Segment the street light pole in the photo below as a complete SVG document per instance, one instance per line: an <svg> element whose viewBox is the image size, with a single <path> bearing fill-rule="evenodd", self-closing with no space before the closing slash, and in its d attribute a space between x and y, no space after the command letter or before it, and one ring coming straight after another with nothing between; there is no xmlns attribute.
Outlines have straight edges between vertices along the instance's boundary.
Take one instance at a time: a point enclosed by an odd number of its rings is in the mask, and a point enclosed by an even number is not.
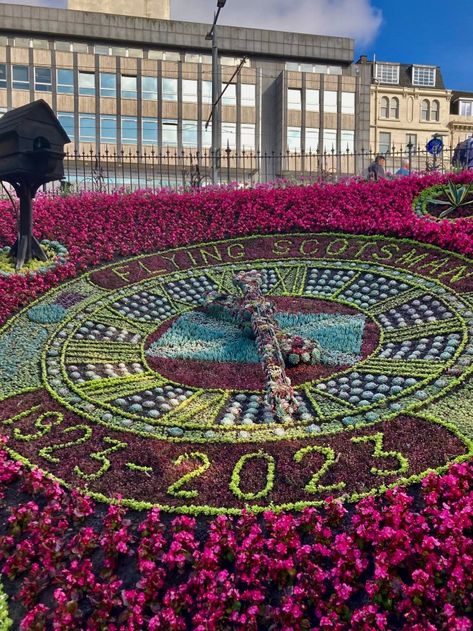
<svg viewBox="0 0 473 631"><path fill-rule="evenodd" d="M214 20L210 32L206 35L206 39L212 41L212 140L211 154L212 172L212 183L217 185L220 157L220 131L221 121L220 88L220 67L218 55L217 34L217 22L221 9L225 6L226 0L217 0L217 11L214 15Z"/></svg>

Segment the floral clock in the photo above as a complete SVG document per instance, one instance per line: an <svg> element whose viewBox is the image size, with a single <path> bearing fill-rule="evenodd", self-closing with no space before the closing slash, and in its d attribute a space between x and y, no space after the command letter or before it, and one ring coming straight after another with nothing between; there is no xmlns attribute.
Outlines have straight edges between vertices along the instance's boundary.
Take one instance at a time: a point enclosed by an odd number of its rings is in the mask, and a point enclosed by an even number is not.
<svg viewBox="0 0 473 631"><path fill-rule="evenodd" d="M386 238L323 233L252 236L170 250L125 260L95 270L51 291L10 320L0 333L1 355L10 359L1 368L0 429L8 438L8 448L15 456L43 469L69 487L81 488L103 501L119 501L136 508L159 506L167 511L211 514L300 508L321 503L328 495L354 500L395 485L419 481L430 469L440 470L471 455L473 431L473 390L470 378L473 359L473 265L465 258L421 243ZM230 314L208 309L208 295L242 296L234 277L253 269L261 280L261 289L283 334L315 341L320 349L320 361L287 366L287 374L295 394L291 417L277 415L266 401L264 368L255 341Z"/></svg>

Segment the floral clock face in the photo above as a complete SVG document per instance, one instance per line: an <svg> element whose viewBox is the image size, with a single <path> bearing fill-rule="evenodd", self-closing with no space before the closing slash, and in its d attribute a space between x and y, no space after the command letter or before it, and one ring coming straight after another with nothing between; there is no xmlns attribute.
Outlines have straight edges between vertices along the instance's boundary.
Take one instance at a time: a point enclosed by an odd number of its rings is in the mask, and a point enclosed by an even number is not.
<svg viewBox="0 0 473 631"><path fill-rule="evenodd" d="M329 495L353 499L396 484L414 482L430 471L471 455L473 392L470 380L473 357L473 266L464 258L424 244L393 239L334 234L293 234L249 237L199 245L138 257L97 269L50 292L6 324L0 335L0 349L5 360L1 368L0 426L12 453L48 472L71 487L79 487L106 501L118 497L134 507L158 506L176 512L237 513L245 507L258 510L315 506ZM280 417L269 408L264 397L267 383L260 353L254 339L231 314L210 309L205 300L210 291L242 300L241 292L232 280L244 270L257 270L278 326L286 335L317 341L321 350L320 361L285 368L294 390L295 411L289 419Z"/></svg>

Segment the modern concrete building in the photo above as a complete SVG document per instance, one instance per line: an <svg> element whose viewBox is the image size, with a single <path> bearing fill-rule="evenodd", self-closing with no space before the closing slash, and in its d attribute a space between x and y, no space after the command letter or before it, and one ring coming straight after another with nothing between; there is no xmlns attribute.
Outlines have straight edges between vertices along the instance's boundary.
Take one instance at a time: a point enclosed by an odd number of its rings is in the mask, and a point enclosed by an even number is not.
<svg viewBox="0 0 473 631"><path fill-rule="evenodd" d="M170 0L101 0L100 3L95 0L68 0L67 7L72 10L87 11L109 14L123 15L156 19L170 19Z"/></svg>
<svg viewBox="0 0 473 631"><path fill-rule="evenodd" d="M191 154L208 151L211 145L211 126L205 127L211 112L211 47L206 38L210 25L169 20L169 0L105 0L99 4L89 0L69 0L70 10L34 7L0 3L0 110L7 110L41 97L52 105L78 152L153 152L157 155ZM235 155L245 153L245 164L262 153L276 158L265 161L264 167L255 159L251 166L257 179L270 179L294 168L303 172L324 169L353 172L360 168L354 162L336 155L368 147L370 130L369 106L370 74L365 67L353 64L354 41L348 38L307 35L218 25L218 38L222 81L227 87L222 99L222 121L220 135L222 151L231 150L232 170L239 168ZM305 158L287 158L287 151L306 154ZM324 153L331 158L321 165L320 156ZM124 15L132 6L135 16ZM106 12L112 6L114 14Z"/></svg>
<svg viewBox="0 0 473 631"><path fill-rule="evenodd" d="M357 62L360 67L369 66L371 71L371 98L370 145L373 152L383 154L394 151L401 151L411 144L414 149L424 151L427 142L435 135L442 136L447 145L450 140L450 129L449 131L451 91L445 88L441 72L439 67L416 64L404 64L396 62L368 61L364 56Z"/></svg>

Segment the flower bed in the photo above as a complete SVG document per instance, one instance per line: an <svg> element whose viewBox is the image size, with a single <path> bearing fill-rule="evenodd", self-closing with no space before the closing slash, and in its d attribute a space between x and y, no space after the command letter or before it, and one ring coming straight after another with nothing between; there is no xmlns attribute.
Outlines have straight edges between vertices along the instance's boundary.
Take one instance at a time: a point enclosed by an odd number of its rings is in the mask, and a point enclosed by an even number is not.
<svg viewBox="0 0 473 631"><path fill-rule="evenodd" d="M100 618L120 629L159 628L307 628L427 628L470 629L466 599L471 551L466 543L471 522L471 466L458 463L469 460L472 444L473 272L469 257L473 246L471 221L434 222L413 216L412 199L426 187L442 183L446 178L434 176L373 184L364 182L303 188L208 191L192 194L87 195L36 202L36 236L64 243L70 253L68 263L34 278L29 274L0 278L2 320L24 307L0 332L0 350L12 360L1 368L0 422L10 456L51 473L62 487L4 458L4 515L12 514L3 536L5 591L18 596L26 609L14 604L13 616L26 629L54 627L100 629ZM232 293L234 275L257 268L269 309L274 308L281 334L321 345L321 362L287 367L295 395L291 420L270 413L259 393L265 380L255 348L243 340L241 328L204 309L208 291ZM442 565L447 548L437 512L450 501L459 538L448 552L460 564L458 590L449 582L453 569ZM124 507L95 508L74 489L100 500L152 513L130 512L128 525ZM393 540L379 548L373 533L377 527L390 529ZM330 501L330 497L360 502L353 510ZM422 556L427 535L437 540L426 560ZM0 238L11 241L11 226L0 223ZM377 574L380 553L389 568ZM51 563L38 564L47 547ZM394 535L404 529L409 533L409 542ZM464 496L454 494L453 481L462 487ZM317 599L306 590L319 583ZM276 514L288 509L302 511L299 515ZM428 471L446 472L454 471L439 479ZM150 536L142 553L144 527ZM408 491L386 491L404 484ZM167 513L158 519L156 507Z"/></svg>

